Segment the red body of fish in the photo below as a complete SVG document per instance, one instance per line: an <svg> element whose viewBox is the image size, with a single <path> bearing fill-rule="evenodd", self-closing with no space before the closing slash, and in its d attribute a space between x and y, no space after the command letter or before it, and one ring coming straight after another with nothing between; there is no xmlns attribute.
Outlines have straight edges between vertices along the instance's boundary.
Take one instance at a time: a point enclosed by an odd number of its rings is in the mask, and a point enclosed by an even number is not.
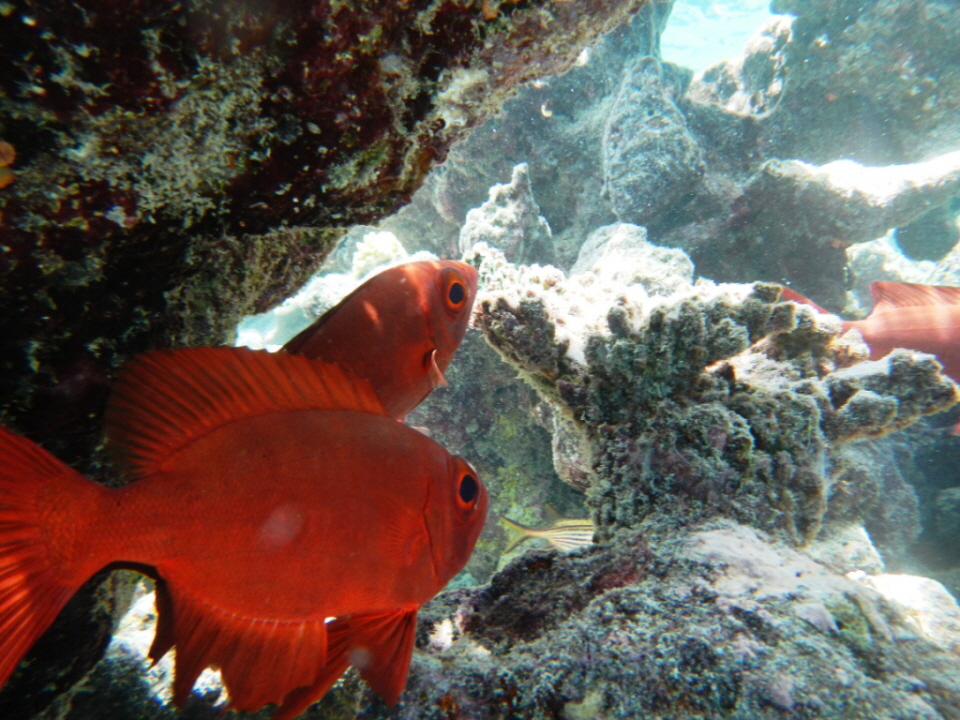
<svg viewBox="0 0 960 720"><path fill-rule="evenodd" d="M858 329L870 349L870 358L874 360L882 358L895 348L905 348L935 355L944 368L944 372L956 382L960 382L960 288L885 281L874 281L870 286L875 305L868 317L864 320L844 321L844 330ZM784 289L782 299L808 304L823 312L822 308L790 289Z"/></svg>
<svg viewBox="0 0 960 720"><path fill-rule="evenodd" d="M90 482L27 439L0 428L0 682L5 681L23 655L87 578L107 565L150 566L157 577L159 623L151 655L156 659L176 645L175 699L181 703L206 665L219 665L234 707L253 711L270 702L280 703L276 718L291 719L323 695L351 663L358 666L364 678L387 702L395 702L404 686L413 645L417 610L465 565L480 532L487 509L487 493L470 466L423 435L387 416L371 388L337 367L297 357L232 348L197 348L141 355L119 378L107 415L107 435L119 463L139 479L116 490Z"/></svg>
<svg viewBox="0 0 960 720"><path fill-rule="evenodd" d="M284 346L283 351L327 362L334 362L371 383L390 415L401 420L436 387L444 383L443 376L465 334L477 289L478 274L472 266L456 261L423 261L405 264L385 270L364 283Z"/></svg>

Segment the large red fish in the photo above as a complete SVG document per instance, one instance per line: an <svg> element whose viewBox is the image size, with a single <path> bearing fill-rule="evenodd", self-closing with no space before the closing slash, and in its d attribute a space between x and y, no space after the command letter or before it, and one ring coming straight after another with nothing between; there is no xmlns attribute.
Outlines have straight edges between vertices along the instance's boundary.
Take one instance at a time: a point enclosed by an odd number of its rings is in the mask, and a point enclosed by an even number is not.
<svg viewBox="0 0 960 720"><path fill-rule="evenodd" d="M465 334L477 289L478 273L472 266L456 261L420 261L397 266L380 273L364 283L284 346L283 351L323 361L336 363L370 382L391 416L401 420L436 387L445 383L443 375Z"/></svg>
<svg viewBox="0 0 960 720"><path fill-rule="evenodd" d="M870 350L870 358L874 360L882 358L895 348L905 348L935 355L944 368L944 372L956 382L960 382L960 288L885 281L875 281L869 286L875 303L870 315L862 320L844 321L844 330L857 329L862 335ZM808 304L825 313L820 307L786 287L782 295L783 299Z"/></svg>
<svg viewBox="0 0 960 720"><path fill-rule="evenodd" d="M417 610L465 565L479 534L487 509L487 494L472 468L425 436L387 416L371 387L334 366L299 357L233 348L196 348L149 353L133 361L118 380L107 414L107 436L118 462L137 480L126 487L110 488L91 482L24 437L0 428L0 684L83 582L106 565L118 565L146 571L157 578L158 629L150 654L155 660L176 645L174 697L181 704L205 666L219 665L234 708L254 711L267 703L280 703L276 719L291 719L322 696L351 663L386 701L395 703L404 686L413 647Z"/></svg>

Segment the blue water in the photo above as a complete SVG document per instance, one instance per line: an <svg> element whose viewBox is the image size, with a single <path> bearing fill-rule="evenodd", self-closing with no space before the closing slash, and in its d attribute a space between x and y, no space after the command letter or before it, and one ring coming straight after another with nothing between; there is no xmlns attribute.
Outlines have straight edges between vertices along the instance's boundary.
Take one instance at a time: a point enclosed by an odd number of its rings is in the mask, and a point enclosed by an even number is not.
<svg viewBox="0 0 960 720"><path fill-rule="evenodd" d="M697 71L738 56L749 39L770 16L768 0L743 0L739 2L713 2L709 0L678 0L673 9L667 26L661 38L662 59Z"/></svg>

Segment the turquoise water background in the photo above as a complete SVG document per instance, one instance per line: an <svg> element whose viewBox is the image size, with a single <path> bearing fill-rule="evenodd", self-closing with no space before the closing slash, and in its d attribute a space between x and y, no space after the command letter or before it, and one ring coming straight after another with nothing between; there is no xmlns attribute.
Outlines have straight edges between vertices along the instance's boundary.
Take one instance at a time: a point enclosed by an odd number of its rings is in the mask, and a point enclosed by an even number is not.
<svg viewBox="0 0 960 720"><path fill-rule="evenodd" d="M662 56L664 60L698 71L722 61L738 57L746 42L771 15L768 0L743 0L739 2L713 2L709 0L678 0L674 6L666 28L661 38Z"/></svg>

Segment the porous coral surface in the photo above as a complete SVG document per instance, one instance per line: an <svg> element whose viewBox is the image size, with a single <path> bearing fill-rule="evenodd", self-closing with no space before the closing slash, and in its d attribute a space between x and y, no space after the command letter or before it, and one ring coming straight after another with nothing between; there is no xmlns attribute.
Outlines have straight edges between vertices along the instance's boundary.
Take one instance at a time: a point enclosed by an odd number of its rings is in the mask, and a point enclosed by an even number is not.
<svg viewBox="0 0 960 720"><path fill-rule="evenodd" d="M590 450L581 459L582 470L593 478L585 484L602 538L618 527L631 527L650 513L667 513L685 519L721 514L755 526L797 545L812 541L821 526L833 477L844 465L831 448L860 438L878 437L956 403L956 390L933 357L900 350L877 362L848 363L845 351L831 344L843 328L833 319L796 304L778 302L780 288L770 285L716 285L707 281L682 284L669 296L650 296L640 284L619 284L593 272L567 278L553 268L511 266L494 251L487 251L480 265L485 291L480 294L478 323L493 348L518 367Z"/></svg>

